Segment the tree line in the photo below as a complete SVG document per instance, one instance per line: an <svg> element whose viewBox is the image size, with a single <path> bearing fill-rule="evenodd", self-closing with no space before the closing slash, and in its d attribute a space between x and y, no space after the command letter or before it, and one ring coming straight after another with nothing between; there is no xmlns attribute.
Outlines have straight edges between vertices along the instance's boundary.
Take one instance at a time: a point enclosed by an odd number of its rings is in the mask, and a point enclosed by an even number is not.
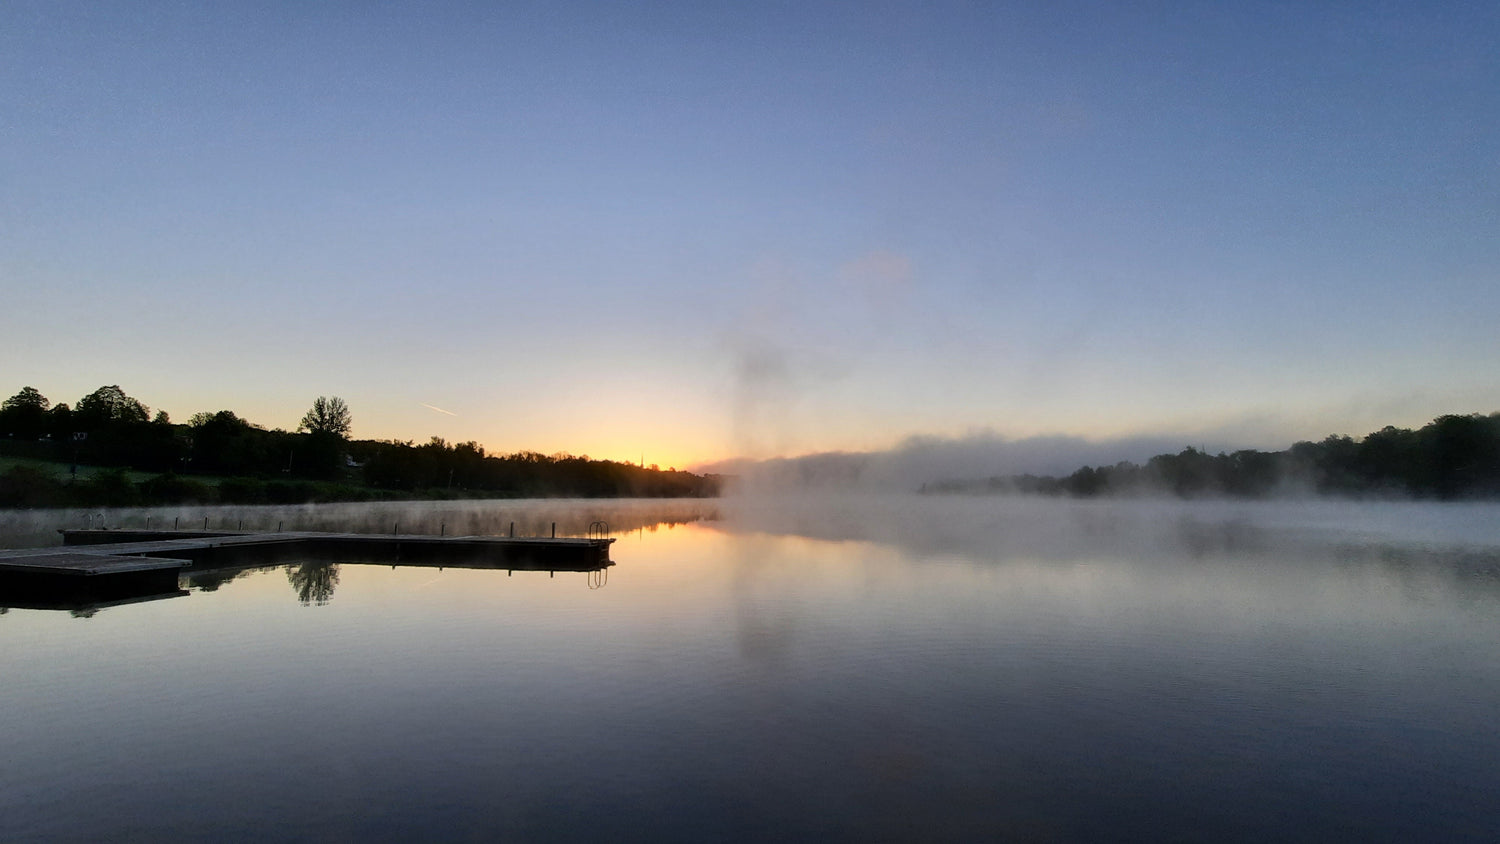
<svg viewBox="0 0 1500 844"><path fill-rule="evenodd" d="M1178 496L1186 498L1219 496L1257 498L1283 494L1312 493L1357 497L1409 497L1447 500L1500 497L1500 413L1477 414L1443 415L1417 430L1388 426L1358 439L1336 434L1317 442L1302 441L1283 451L1244 450L1215 454L1189 447L1176 454L1158 454L1141 465L1128 461L1109 466L1084 466L1066 477L1031 475L996 476L981 480L945 480L923 485L924 492L1012 492L1080 497L1141 494Z"/></svg>
<svg viewBox="0 0 1500 844"><path fill-rule="evenodd" d="M565 496L592 497L697 497L718 495L718 478L671 469L667 470L562 453L547 455L528 450L502 456L486 454L484 447L473 441L451 444L435 436L427 443L418 446L409 441L360 441L349 444L351 457L361 464L364 479L375 487L396 490L426 490L435 498L440 491L486 490L530 497Z"/></svg>
<svg viewBox="0 0 1500 844"><path fill-rule="evenodd" d="M436 436L421 446L408 441L351 440L352 413L339 397L317 397L296 431L263 428L228 410L196 413L184 424L173 423L165 412L156 412L115 385L100 387L74 404L54 404L30 385L0 404L0 454L77 466L106 467L115 471L93 472L77 483L34 466L16 465L0 475L0 506L49 506L187 502L290 503L318 500L363 500L375 498L709 496L718 494L718 478L563 454L547 456L528 451L492 456L475 441L451 445ZM146 480L131 480L125 470L157 475Z"/></svg>

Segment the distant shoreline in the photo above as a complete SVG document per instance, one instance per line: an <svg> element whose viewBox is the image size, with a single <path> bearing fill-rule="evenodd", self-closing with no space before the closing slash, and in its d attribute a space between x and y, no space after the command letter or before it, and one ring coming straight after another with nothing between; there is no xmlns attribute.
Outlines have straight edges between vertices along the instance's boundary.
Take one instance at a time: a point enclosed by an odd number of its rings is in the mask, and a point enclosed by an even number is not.
<svg viewBox="0 0 1500 844"><path fill-rule="evenodd" d="M185 504L288 504L369 501L538 498L717 497L721 486L720 477L560 453L548 455L527 451L491 455L477 442L450 443L436 436L425 443L350 439L354 419L348 405L338 396L318 396L296 431L263 428L227 410L194 414L186 425L173 423L165 412L155 412L116 385L104 385L72 406L53 403L29 385L0 403L0 508Z"/></svg>
<svg viewBox="0 0 1500 844"><path fill-rule="evenodd" d="M347 482L289 478L242 477L209 477L133 471L118 467L104 467L8 456L6 444L0 443L0 509L43 509L85 507L123 507L177 505L287 505L325 503L573 498L605 500L631 498L717 498L721 492L718 479L691 475L698 483L624 486L608 490L573 488L559 480L528 490L475 489L459 487L431 487L397 490Z"/></svg>
<svg viewBox="0 0 1500 844"><path fill-rule="evenodd" d="M1026 474L938 480L924 483L918 492L926 494L999 494L1012 493L1085 498L1144 494L1188 498L1211 497L1253 499L1300 493L1351 498L1441 500L1491 500L1500 498L1500 413L1440 416L1417 431L1389 426L1358 439L1334 434L1319 442L1300 442L1281 452L1246 450L1214 455L1190 446L1177 454L1158 454L1141 465L1126 461L1110 466L1085 466L1065 477Z"/></svg>

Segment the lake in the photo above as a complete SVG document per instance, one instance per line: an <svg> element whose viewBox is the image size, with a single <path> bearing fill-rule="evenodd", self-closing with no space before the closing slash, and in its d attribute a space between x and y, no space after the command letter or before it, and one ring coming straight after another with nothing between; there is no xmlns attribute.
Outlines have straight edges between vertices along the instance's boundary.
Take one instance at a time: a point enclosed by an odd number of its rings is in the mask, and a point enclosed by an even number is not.
<svg viewBox="0 0 1500 844"><path fill-rule="evenodd" d="M579 534L596 518L611 522L614 567L595 573L406 568L346 561L257 568L186 577L176 597L73 611L9 608L0 617L0 810L6 840L771 840L1495 840L1500 826L1500 505L1419 503L1075 501L999 497L841 496L771 500L450 502L274 508L0 512L0 547L57 544L57 527L164 526L464 533Z"/></svg>

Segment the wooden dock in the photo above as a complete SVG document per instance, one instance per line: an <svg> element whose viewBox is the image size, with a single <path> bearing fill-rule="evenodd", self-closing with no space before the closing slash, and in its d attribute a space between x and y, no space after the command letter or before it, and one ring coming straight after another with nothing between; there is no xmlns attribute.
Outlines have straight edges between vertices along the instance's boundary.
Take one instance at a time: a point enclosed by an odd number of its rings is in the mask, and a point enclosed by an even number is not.
<svg viewBox="0 0 1500 844"><path fill-rule="evenodd" d="M0 551L0 604L13 607L70 608L125 602L152 596L170 596L179 594L179 573L191 563L186 559L112 553L108 551L82 552L71 548Z"/></svg>
<svg viewBox="0 0 1500 844"><path fill-rule="evenodd" d="M66 593L70 600L125 600L132 596L178 592L178 576L212 569L310 562L340 562L536 571L594 572L613 565L608 555L612 538L532 538L302 532L252 533L220 531L64 530L64 546L0 551L0 599L35 600L37 595Z"/></svg>
<svg viewBox="0 0 1500 844"><path fill-rule="evenodd" d="M307 561L333 561L414 564L441 562L456 567L534 569L565 571L588 571L611 565L608 554L613 538L549 538L478 536L433 536L429 534L382 534L307 532L260 533L229 531L199 531L187 532L118 529L110 530L63 530L64 548L32 549L39 552L80 552L83 548L113 555L175 558L187 560L195 567Z"/></svg>

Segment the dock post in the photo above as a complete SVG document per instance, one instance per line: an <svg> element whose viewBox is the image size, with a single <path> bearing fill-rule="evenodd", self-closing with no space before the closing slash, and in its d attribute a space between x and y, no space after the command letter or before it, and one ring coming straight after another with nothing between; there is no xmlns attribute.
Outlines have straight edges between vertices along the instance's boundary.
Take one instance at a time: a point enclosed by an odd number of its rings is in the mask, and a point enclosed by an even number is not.
<svg viewBox="0 0 1500 844"><path fill-rule="evenodd" d="M174 517L174 531L179 530L179 521L180 517Z"/></svg>
<svg viewBox="0 0 1500 844"><path fill-rule="evenodd" d="M392 532L394 536L399 533L399 521L393 523L393 530Z"/></svg>
<svg viewBox="0 0 1500 844"><path fill-rule="evenodd" d="M204 530L208 530L209 517L205 516L204 521Z"/></svg>
<svg viewBox="0 0 1500 844"><path fill-rule="evenodd" d="M282 521L278 521L277 533L282 532Z"/></svg>
<svg viewBox="0 0 1500 844"><path fill-rule="evenodd" d="M555 539L556 533L556 523L552 521L551 526L551 538Z"/></svg>
<svg viewBox="0 0 1500 844"><path fill-rule="evenodd" d="M440 537L445 536L445 527L446 527L445 523L440 523Z"/></svg>
<svg viewBox="0 0 1500 844"><path fill-rule="evenodd" d="M509 537L514 539L514 531L515 525L514 521L511 521L509 527Z"/></svg>

